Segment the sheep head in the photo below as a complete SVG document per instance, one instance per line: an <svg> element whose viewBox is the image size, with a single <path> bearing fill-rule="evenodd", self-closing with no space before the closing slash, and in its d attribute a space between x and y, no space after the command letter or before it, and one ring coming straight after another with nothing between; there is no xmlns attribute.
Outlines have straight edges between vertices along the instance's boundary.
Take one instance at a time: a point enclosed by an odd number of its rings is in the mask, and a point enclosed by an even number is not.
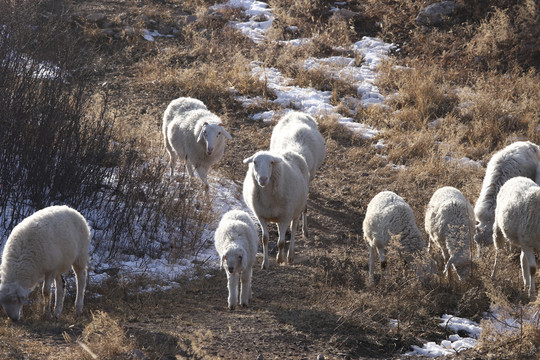
<svg viewBox="0 0 540 360"><path fill-rule="evenodd" d="M206 121L203 125L198 137L197 142L205 141L206 153L208 156L212 155L214 151L221 143L227 139L232 139L231 135L219 124L215 123L206 123Z"/></svg>
<svg viewBox="0 0 540 360"><path fill-rule="evenodd" d="M246 269L247 265L247 255L244 249L238 248L230 248L222 257L221 263L223 268L231 274L238 273Z"/></svg>
<svg viewBox="0 0 540 360"><path fill-rule="evenodd" d="M16 283L4 283L0 285L0 303L4 309L5 313L14 321L19 321L22 317L22 306L28 302L29 290L24 288Z"/></svg>
<svg viewBox="0 0 540 360"><path fill-rule="evenodd" d="M252 169L252 173L254 178L257 182L259 186L264 187L269 183L272 173L272 169L274 165L282 162L282 158L275 156L268 152L264 151L260 151L250 157L243 160L243 164L250 164L250 169Z"/></svg>

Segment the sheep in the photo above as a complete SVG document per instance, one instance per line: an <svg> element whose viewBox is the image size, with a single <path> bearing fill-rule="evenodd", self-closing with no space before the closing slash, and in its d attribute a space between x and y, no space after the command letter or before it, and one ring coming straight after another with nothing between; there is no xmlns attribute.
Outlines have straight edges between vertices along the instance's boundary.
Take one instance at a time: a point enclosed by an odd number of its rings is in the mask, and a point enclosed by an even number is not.
<svg viewBox="0 0 540 360"><path fill-rule="evenodd" d="M262 264L262 269L268 269L269 265L268 254L268 246L269 236L267 222L274 222L278 224L278 246L277 263L281 265L284 261L283 253L285 242L285 236L287 228L290 224L291 238L287 258L289 265L294 261L294 241L299 217L305 208L307 201L309 178L309 172L305 160L298 154L290 151L280 152L260 151L242 161L249 166L243 185L243 198L248 207L255 215L261 225L264 256Z"/></svg>
<svg viewBox="0 0 540 360"><path fill-rule="evenodd" d="M194 176L194 169L208 191L207 173L210 167L220 160L224 153L226 140L233 139L221 124L221 119L209 111L201 101L187 97L173 100L168 106L164 114L162 128L165 146L170 158L169 164L172 177L174 173L174 167L178 158L184 159L190 178Z"/></svg>
<svg viewBox="0 0 540 360"><path fill-rule="evenodd" d="M270 151L282 151L287 150L294 151L301 155L307 163L309 174L309 182L312 182L317 171L323 163L326 156L326 148L325 141L318 129L317 123L314 118L304 113L295 111L291 111L280 120L273 130L271 138ZM307 205L302 214L302 228L304 237L308 237L307 216Z"/></svg>
<svg viewBox="0 0 540 360"><path fill-rule="evenodd" d="M492 232L497 195L500 188L508 179L519 176L523 176L535 180L540 183L540 169L538 169L540 162L540 147L533 143L528 141L520 141L512 144L494 154L487 166L480 194L474 206L474 212L476 220L476 226L474 240L478 247L478 256L480 252L480 245L485 246L491 243L492 236Z"/></svg>
<svg viewBox="0 0 540 360"><path fill-rule="evenodd" d="M451 265L458 276L459 280L467 279L470 275L471 263L471 253L470 249L473 239L475 226L474 213L472 206L460 191L453 187L447 186L437 190L431 198L427 206L425 217L425 230L429 237L428 248L429 252L431 242L437 245L442 253L445 264L445 272L448 276Z"/></svg>
<svg viewBox="0 0 540 360"><path fill-rule="evenodd" d="M504 246L504 237L513 245L521 246L521 262L522 274L525 288L528 289L528 297L532 297L535 292L535 286L534 277L537 268L533 249L540 250L540 186L529 178L523 177L514 177L506 182L501 188L497 196L497 202L493 227L493 240L496 252L493 270L491 277L495 277L497 265L497 255L499 250Z"/></svg>
<svg viewBox="0 0 540 360"><path fill-rule="evenodd" d="M392 236L400 235L400 241L405 251L409 253L419 253L425 246L425 241L421 233L416 224L413 212L410 206L399 196L393 192L389 191L384 191L377 194L369 203L363 223L363 234L369 250L369 281L373 282L374 258L374 251L377 250L381 264L381 269L384 271L387 265L385 248L390 240Z"/></svg>
<svg viewBox="0 0 540 360"><path fill-rule="evenodd" d="M228 212L223 216L215 233L215 247L218 253L220 260L220 268L224 269L227 274L229 295L228 300L228 307L233 311L238 303L238 288L239 276L241 276L240 302L242 306L248 306L248 301L251 296L251 283L253 267L256 261L256 257L258 244L258 236L257 229L252 219L245 211L237 210L233 210Z"/></svg>
<svg viewBox="0 0 540 360"><path fill-rule="evenodd" d="M0 266L0 303L9 317L16 322L22 318L22 306L27 303L30 292L37 285L40 280L44 279L42 290L43 299L45 304L43 309L45 317L50 318L52 295L48 302L52 282L55 281L56 290L55 299L55 318L61 315L63 305L64 289L62 274L67 272L72 267L76 276L76 292L75 307L77 316L82 315L83 301L87 277L88 252L91 234L89 227L84 217L77 211L67 206L52 206L38 211L26 218L13 229L5 245Z"/></svg>

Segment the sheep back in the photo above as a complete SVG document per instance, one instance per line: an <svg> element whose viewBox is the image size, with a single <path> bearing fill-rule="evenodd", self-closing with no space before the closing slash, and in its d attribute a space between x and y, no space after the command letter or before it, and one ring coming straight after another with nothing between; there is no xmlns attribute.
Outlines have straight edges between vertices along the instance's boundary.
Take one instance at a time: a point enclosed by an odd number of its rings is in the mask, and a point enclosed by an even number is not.
<svg viewBox="0 0 540 360"><path fill-rule="evenodd" d="M273 165L270 180L270 184L262 188L258 184L254 174L254 166L253 162L249 163L249 167L243 185L243 195L245 203L256 216L270 222L274 222L291 221L291 219L299 217L306 206L307 200L309 177L309 173L306 162L299 154L290 151L280 152L259 151L254 157L261 154L269 154L281 158L282 161Z"/></svg>
<svg viewBox="0 0 540 360"><path fill-rule="evenodd" d="M488 245L491 241L492 228L497 196L499 190L508 179L519 176L523 176L534 180L540 178L540 174L537 173L540 162L540 147L529 141L522 141L511 144L493 155L487 166L480 194L475 204L474 212L477 223L475 241L477 244Z"/></svg>
<svg viewBox="0 0 540 360"><path fill-rule="evenodd" d="M540 186L530 179L523 177L516 177L507 181L501 188L497 197L497 204L495 212L494 231L494 240L497 236L498 228L507 240L516 245L531 249L540 249L540 222L538 219L540 212ZM496 249L502 245L500 241L494 241Z"/></svg>
<svg viewBox="0 0 540 360"><path fill-rule="evenodd" d="M168 126L175 118L185 116L183 114L193 110L202 109L206 110L207 108L203 102L197 99L192 98L188 97L181 97L171 101L164 112L162 129L165 145L168 150L172 149L167 136L167 132Z"/></svg>
<svg viewBox="0 0 540 360"><path fill-rule="evenodd" d="M474 233L475 222L473 209L470 203L458 189L448 186L439 189L434 193L430 200L426 209L425 220L425 229L431 241L442 251L448 266L453 263L460 277L468 273L471 256L470 248Z"/></svg>
<svg viewBox="0 0 540 360"><path fill-rule="evenodd" d="M26 289L32 289L47 274L52 272L59 273L67 273L75 262L85 267L88 262L88 252L91 234L87 223L83 216L75 210L65 206L52 206L38 211L26 218L13 229L5 245L0 268L0 276L3 284L17 282Z"/></svg>
<svg viewBox="0 0 540 360"><path fill-rule="evenodd" d="M326 150L325 141L318 129L317 123L313 117L301 112L291 111L280 120L273 130L271 138L270 150L280 151L289 150L299 153L303 157L307 164L310 176L310 182L315 177L315 173L322 164L326 156Z"/></svg>
<svg viewBox="0 0 540 360"><path fill-rule="evenodd" d="M215 247L221 259L228 249L231 248L236 247L244 249L248 258L247 261L249 267L255 264L258 244L258 235L256 226L249 214L244 211L238 210L232 210L223 215L218 226L215 233Z"/></svg>
<svg viewBox="0 0 540 360"><path fill-rule="evenodd" d="M196 168L201 166L208 168L217 162L222 158L225 148L225 139L221 137L211 155L207 155L204 141L197 141L199 136L205 124L221 124L221 119L216 115L205 109L195 109L183 113L176 117L169 123L167 131L167 136L172 147L180 159L186 158Z"/></svg>
<svg viewBox="0 0 540 360"><path fill-rule="evenodd" d="M381 249L387 245L393 235L401 235L400 241L405 250L411 252L418 252L425 246L425 242L420 231L417 226L412 209L400 196L390 191L383 191L378 194L372 199L368 205L363 223L363 227L364 237L370 247Z"/></svg>

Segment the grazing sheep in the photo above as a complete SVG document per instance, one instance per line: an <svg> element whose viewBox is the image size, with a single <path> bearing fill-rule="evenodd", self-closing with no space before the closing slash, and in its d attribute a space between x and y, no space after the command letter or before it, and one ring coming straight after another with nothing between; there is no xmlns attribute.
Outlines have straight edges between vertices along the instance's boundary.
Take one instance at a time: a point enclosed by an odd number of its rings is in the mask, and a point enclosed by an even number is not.
<svg viewBox="0 0 540 360"><path fill-rule="evenodd" d="M533 143L528 141L522 141L514 143L495 153L488 163L481 191L474 208L475 217L477 221L474 239L476 244L485 246L491 244L495 208L498 191L508 179L519 176L523 176L535 180L540 181L540 170L537 170L540 163L540 147Z"/></svg>
<svg viewBox="0 0 540 360"><path fill-rule="evenodd" d="M77 317L82 314L83 301L87 277L88 252L90 239L90 230L84 217L75 210L65 206L52 206L38 211L25 219L14 228L5 244L0 267L0 302L8 316L15 321L22 319L22 305L27 303L30 292L37 285L40 280L44 279L42 291L44 302L44 315L50 318L50 309L52 301L48 301L51 285L54 279L56 285L55 304L55 316L59 317L62 311L64 295L64 288L62 274L68 272L71 266L75 272L77 289L75 303Z"/></svg>
<svg viewBox="0 0 540 360"><path fill-rule="evenodd" d="M194 176L194 169L205 185L205 190L208 190L207 173L210 167L221 159L224 153L226 140L231 139L231 135L221 126L221 121L219 117L209 111L201 101L190 98L178 98L171 102L164 113L163 122L163 133L165 145L170 157L169 165L171 170L171 176L174 176L174 167L178 158L184 159L190 178Z"/></svg>
<svg viewBox="0 0 540 360"><path fill-rule="evenodd" d="M372 199L368 205L363 225L364 238L367 243L369 250L369 277L370 283L373 279L374 255L375 248L377 250L381 263L381 268L384 272L387 264L386 262L385 249L392 236L400 235L400 241L403 246L404 250L410 253L420 252L425 246L425 241L421 233L416 224L413 212L410 206L398 195L390 191L383 191L378 194Z"/></svg>
<svg viewBox="0 0 540 360"><path fill-rule="evenodd" d="M291 236L287 258L288 263L292 263L294 258L294 240L299 218L306 206L308 192L309 174L305 160L298 154L290 151L280 152L260 151L242 161L249 166L243 185L243 196L246 204L256 216L262 227L262 240L264 251L264 259L261 267L267 270L269 266L268 253L268 245L269 237L267 222L274 222L278 224L278 246L277 263L280 264L284 262L283 252L285 244L285 236L287 228L290 224Z"/></svg>
<svg viewBox="0 0 540 360"><path fill-rule="evenodd" d="M322 164L326 156L326 150L325 141L318 129L317 123L314 118L304 113L295 111L291 111L280 120L273 130L271 138L270 151L293 151L299 154L303 157L307 164L310 177L309 182L313 181L317 170ZM302 214L303 226L303 236L308 237L307 216L307 205Z"/></svg>
<svg viewBox="0 0 540 360"><path fill-rule="evenodd" d="M257 228L250 216L246 212L239 210L233 210L228 212L223 216L215 233L215 247L219 255L220 261L220 266L226 271L228 282L228 288L229 292L228 305L229 309L233 310L238 303L238 289L239 275L241 277L240 301L242 306L247 306L249 298L251 297L251 283L253 266L256 262L256 258L258 242Z"/></svg>
<svg viewBox="0 0 540 360"><path fill-rule="evenodd" d="M493 240L496 251L495 260L492 275L493 278L496 273L498 251L503 247L504 237L513 245L521 246L521 265L524 284L530 298L535 294L535 286L534 277L537 268L533 249L540 250L540 186L530 179L525 177L514 177L506 182L501 188L497 196L497 205L495 211L495 217L493 227Z"/></svg>
<svg viewBox="0 0 540 360"><path fill-rule="evenodd" d="M469 202L460 191L455 188L447 186L439 189L432 196L427 207L425 217L425 231L429 235L428 252L432 241L442 252L445 264L445 272L448 276L451 265L458 275L460 280L468 278L470 274L471 262L471 254L470 247L472 243L474 234L475 224L473 208Z"/></svg>

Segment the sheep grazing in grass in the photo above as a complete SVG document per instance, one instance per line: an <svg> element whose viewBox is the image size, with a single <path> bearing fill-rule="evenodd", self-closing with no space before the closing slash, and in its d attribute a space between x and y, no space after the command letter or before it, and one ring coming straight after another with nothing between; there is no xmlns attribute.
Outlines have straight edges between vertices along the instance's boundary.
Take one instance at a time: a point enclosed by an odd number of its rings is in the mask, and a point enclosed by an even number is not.
<svg viewBox="0 0 540 360"><path fill-rule="evenodd" d="M281 265L284 261L285 232L290 224L291 236L287 258L289 265L294 259L294 241L299 217L305 209L308 194L309 172L305 160L295 152L278 152L260 151L250 157L246 158L243 162L250 165L243 183L243 193L244 201L255 215L262 226L262 240L264 252L264 259L261 267L265 269L269 268L268 251L269 232L268 232L267 222L274 222L278 224L278 246L277 263Z"/></svg>
<svg viewBox="0 0 540 360"><path fill-rule="evenodd" d="M442 253L445 264L445 268L444 272L449 275L450 266L454 268L460 280L467 279L470 275L471 265L472 267L470 248L473 240L475 225L474 214L472 206L460 191L455 188L447 186L439 189L434 193L429 202L426 210L425 219L425 231L429 235L428 252L432 241L439 248Z"/></svg>
<svg viewBox="0 0 540 360"><path fill-rule="evenodd" d="M382 271L384 271L387 265L385 248L389 242L392 236L399 236L400 242L406 252L411 253L419 253L425 246L425 241L421 233L416 224L413 212L410 206L398 195L390 191L383 191L378 194L372 199L368 205L363 225L364 238L367 243L369 251L369 281L373 282L374 258L374 253L376 248L380 259Z"/></svg>
<svg viewBox="0 0 540 360"><path fill-rule="evenodd" d="M44 303L44 315L49 319L51 309L52 295L49 301L51 285L54 279L56 288L54 313L57 318L61 315L64 297L64 287L62 274L68 272L71 267L75 272L77 289L75 302L76 316L82 315L83 301L87 277L88 252L91 234L86 220L79 212L66 206L52 206L38 211L25 219L14 228L7 241L2 256L2 263L0 267L0 303L9 317L16 322L22 318L22 305L27 303L30 292L37 285L40 280L44 279L42 291Z"/></svg>
<svg viewBox="0 0 540 360"><path fill-rule="evenodd" d="M492 239L492 232L497 195L501 187L508 179L519 176L523 176L540 182L540 147L533 143L528 141L522 141L514 143L495 153L488 163L481 191L474 208L475 217L477 221L474 239L475 244L485 246L490 244Z"/></svg>
<svg viewBox="0 0 540 360"><path fill-rule="evenodd" d="M505 237L512 245L518 245L521 249L521 265L524 285L528 292L529 297L533 297L535 292L535 286L534 277L537 268L533 249L540 250L540 186L529 178L521 177L516 177L509 180L501 187L497 197L497 205L495 211L495 217L493 227L493 240L496 251L495 260L492 275L490 276L495 277L497 265L497 254L503 246Z"/></svg>
<svg viewBox="0 0 540 360"><path fill-rule="evenodd" d="M246 212L238 210L234 210L228 212L223 216L215 233L215 247L218 253L220 260L220 266L226 271L228 282L228 288L229 292L228 305L229 309L233 310L238 303L238 290L239 276L241 279L240 300L241 306L248 306L248 302L251 295L251 286L252 272L256 259L258 240L257 228L250 216Z"/></svg>
<svg viewBox="0 0 540 360"><path fill-rule="evenodd" d="M308 167L310 182L315 178L315 174L322 164L326 156L326 148L325 141L318 129L317 123L314 118L304 113L295 111L291 111L280 120L273 130L271 138L270 151L293 151L301 155L304 159ZM307 205L302 215L303 224L302 228L304 236L308 237L307 216Z"/></svg>
<svg viewBox="0 0 540 360"><path fill-rule="evenodd" d="M169 166L173 177L177 158L184 159L190 178L194 176L194 170L205 185L205 190L208 190L207 174L210 167L222 158L227 140L232 138L221 124L221 119L209 111L201 101L187 97L173 100L168 106L164 114L162 127L165 145L170 157Z"/></svg>

